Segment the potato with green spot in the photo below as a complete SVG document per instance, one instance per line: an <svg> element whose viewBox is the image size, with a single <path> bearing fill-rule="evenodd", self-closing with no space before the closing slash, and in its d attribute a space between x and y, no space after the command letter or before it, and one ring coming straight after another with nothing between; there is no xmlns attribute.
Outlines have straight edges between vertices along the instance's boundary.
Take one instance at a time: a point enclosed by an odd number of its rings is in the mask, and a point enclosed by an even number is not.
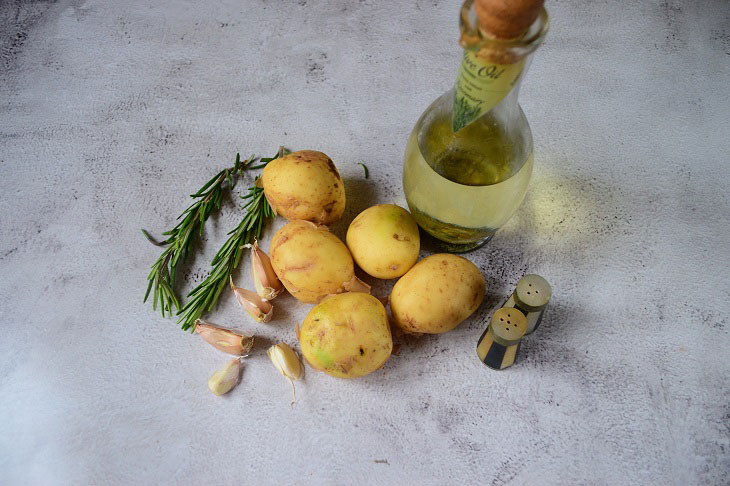
<svg viewBox="0 0 730 486"><path fill-rule="evenodd" d="M329 225L339 220L345 209L345 195L344 184L332 160L322 152L307 150L301 150L276 159L268 163L263 171L261 179L266 199L274 210L288 220L305 220L320 224Z"/></svg>
<svg viewBox="0 0 730 486"><path fill-rule="evenodd" d="M402 276L416 263L420 249L420 238L417 224L408 211L394 204L381 204L367 209L362 212L353 220L348 229L346 237L346 242L356 262L365 272L374 277L382 279L390 279Z"/></svg>
<svg viewBox="0 0 730 486"><path fill-rule="evenodd" d="M276 274L286 289L298 300L309 303L316 303L329 294L335 294L350 291L369 292L370 288L355 276L354 265L350 252L344 244L324 226L318 226L308 221L291 221L275 233L270 246L270 260Z"/></svg>
<svg viewBox="0 0 730 486"><path fill-rule="evenodd" d="M354 378L366 375L382 367L391 354L393 346L389 324L384 306L377 298L365 293L347 293L328 297L312 309L306 317L298 334L303 356L312 367L333 376L343 378Z"/></svg>
<svg viewBox="0 0 730 486"><path fill-rule="evenodd" d="M390 298L391 310L394 322L407 333L419 333L436 334L450 331L472 314L480 305L486 293L485 279L477 267L470 261L460 256L449 254L434 254L415 264L394 286Z"/></svg>

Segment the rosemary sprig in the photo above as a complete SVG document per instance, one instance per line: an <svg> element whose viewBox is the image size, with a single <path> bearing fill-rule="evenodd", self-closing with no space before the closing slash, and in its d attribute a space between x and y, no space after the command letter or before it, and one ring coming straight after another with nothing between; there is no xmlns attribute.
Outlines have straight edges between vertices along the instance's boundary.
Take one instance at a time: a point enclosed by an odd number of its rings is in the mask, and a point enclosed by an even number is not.
<svg viewBox="0 0 730 486"><path fill-rule="evenodd" d="M205 312L213 309L221 293L226 286L234 270L238 267L246 245L261 236L266 220L276 216L264 196L263 189L260 185L258 176L253 185L242 198L247 201L243 208L244 216L238 226L228 233L229 237L212 260L212 269L208 277L188 294L189 299L178 313L180 323L183 330L194 328L194 323ZM263 168L271 161L286 154L286 150L282 146L274 157L260 159L260 164L248 168L252 169Z"/></svg>
<svg viewBox="0 0 730 486"><path fill-rule="evenodd" d="M238 153L234 166L221 171L212 178L191 196L195 201L176 219L180 220L174 228L162 234L169 238L161 242L155 241L146 230L141 230L149 241L158 246L168 246L154 263L148 276L148 285L144 298L145 303L153 290L153 310L159 305L162 316L172 315L173 309L180 312L180 303L174 291L174 285L178 263L188 255L193 235L197 232L202 235L203 227L213 210L220 208L226 183L230 189L235 185L236 178L244 172L255 159L253 156L242 162Z"/></svg>

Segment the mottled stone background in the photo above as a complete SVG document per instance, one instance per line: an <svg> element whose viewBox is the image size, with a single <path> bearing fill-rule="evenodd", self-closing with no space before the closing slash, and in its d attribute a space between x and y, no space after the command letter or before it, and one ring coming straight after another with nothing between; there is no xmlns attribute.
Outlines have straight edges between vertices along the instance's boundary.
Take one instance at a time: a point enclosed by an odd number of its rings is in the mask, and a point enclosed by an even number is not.
<svg viewBox="0 0 730 486"><path fill-rule="evenodd" d="M190 195L209 175L231 163L236 151L271 154L279 145L323 150L334 159L346 179L349 207L338 235L359 210L378 202L404 202L400 184L401 159L409 130L429 102L452 85L459 62L457 0L362 1L41 1L1 0L0 5L0 353L0 484L15 484L728 484L730 467L730 337L730 265L730 4L725 0L648 2L548 0L552 26L545 45L538 51L520 98L536 138L536 170L528 197L519 212L488 247L469 255L487 277L489 297L476 314L449 335L406 341L382 371L356 381L341 381L310 370L298 387L299 403L290 408L291 389L264 354L265 344L281 340L295 344L294 325L309 309L286 296L276 303L277 320L266 326L250 322L227 292L211 320L257 332L261 345L246 363L241 386L222 399L206 390L207 377L228 359L141 303L147 273L159 251L141 237L141 226L157 233L170 227ZM521 364L504 373L489 371L475 357L475 344L487 318L525 272L540 272L554 285L554 301L541 329L524 343ZM212 221L195 257L182 270L184 289L205 278L211 256L240 216L235 196ZM360 160L370 167L371 179L364 180ZM386 294L390 284L376 285L377 294ZM238 279L247 283L247 264Z"/></svg>

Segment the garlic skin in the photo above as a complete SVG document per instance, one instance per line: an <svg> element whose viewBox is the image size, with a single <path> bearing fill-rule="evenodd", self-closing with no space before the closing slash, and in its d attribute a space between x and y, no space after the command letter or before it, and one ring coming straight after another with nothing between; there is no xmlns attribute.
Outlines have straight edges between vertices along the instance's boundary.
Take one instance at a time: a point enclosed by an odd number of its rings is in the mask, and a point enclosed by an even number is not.
<svg viewBox="0 0 730 486"><path fill-rule="evenodd" d="M370 294L371 286L354 275L351 280L343 284L344 289L349 292L358 292Z"/></svg>
<svg viewBox="0 0 730 486"><path fill-rule="evenodd" d="M273 315L273 305L266 299L262 298L255 292L235 286L231 279L231 287L239 303L248 313L252 318L258 322L262 322L266 323L270 321Z"/></svg>
<svg viewBox="0 0 730 486"><path fill-rule="evenodd" d="M252 276L258 295L264 299L268 300L272 300L280 294L285 288L275 273L269 257L264 251L260 249L256 241L252 245L250 245L251 251L251 266Z"/></svg>
<svg viewBox="0 0 730 486"><path fill-rule="evenodd" d="M240 380L241 370L242 368L240 358L236 358L231 361L225 366L214 373L210 378L208 382L208 386L212 393L218 396L220 396L227 393L237 386Z"/></svg>
<svg viewBox="0 0 730 486"><path fill-rule="evenodd" d="M301 379L304 373L304 368L297 354L285 343L280 343L270 347L266 352L274 365L281 374L289 380L292 386L293 394L292 406L296 401L296 392L293 380L297 380Z"/></svg>
<svg viewBox="0 0 730 486"><path fill-rule="evenodd" d="M224 328L208 322L198 319L195 323L195 332L199 334L201 338L219 350L229 354L242 356L248 354L252 348L254 343L254 337L238 333L232 330Z"/></svg>

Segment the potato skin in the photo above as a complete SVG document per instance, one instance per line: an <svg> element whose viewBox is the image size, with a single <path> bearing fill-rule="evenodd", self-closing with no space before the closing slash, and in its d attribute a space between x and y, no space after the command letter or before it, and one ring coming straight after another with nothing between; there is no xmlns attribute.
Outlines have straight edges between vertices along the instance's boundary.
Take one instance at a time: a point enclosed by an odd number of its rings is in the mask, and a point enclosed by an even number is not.
<svg viewBox="0 0 730 486"><path fill-rule="evenodd" d="M343 378L353 378L366 375L382 367L392 352L393 343L385 309L382 303L376 298L368 294L352 292L328 297L312 309L306 317L298 334L303 355L311 366L332 376Z"/></svg>
<svg viewBox="0 0 730 486"><path fill-rule="evenodd" d="M369 208L360 213L349 226L346 237L346 242L356 263L367 273L374 277L382 279L390 279L402 276L416 263L420 249L420 238L417 224L408 211L396 205L390 204L381 204Z"/></svg>
<svg viewBox="0 0 730 486"><path fill-rule="evenodd" d="M270 259L275 272L287 290L298 300L309 303L317 303L325 296L346 291L347 283L355 279L353 260L346 246L324 226L318 226L308 221L291 221L275 233L270 246Z"/></svg>
<svg viewBox="0 0 730 486"><path fill-rule="evenodd" d="M469 316L479 307L486 293L486 283L479 269L471 262L460 256L448 254L435 254L420 261L396 282L390 297L391 312L395 323L406 332L436 334L450 331Z"/></svg>
<svg viewBox="0 0 730 486"><path fill-rule="evenodd" d="M276 212L289 220L305 220L320 224L329 225L339 220L345 209L345 195L344 184L332 160L322 152L307 150L300 150L269 162L264 169L261 178L266 199Z"/></svg>

